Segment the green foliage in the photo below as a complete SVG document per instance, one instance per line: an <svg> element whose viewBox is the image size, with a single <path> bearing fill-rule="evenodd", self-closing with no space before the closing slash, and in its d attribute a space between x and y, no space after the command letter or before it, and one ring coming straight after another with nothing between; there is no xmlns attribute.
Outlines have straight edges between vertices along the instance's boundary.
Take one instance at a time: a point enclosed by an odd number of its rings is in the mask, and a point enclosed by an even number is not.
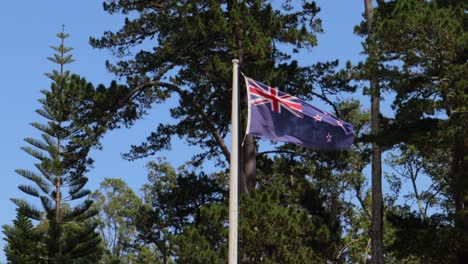
<svg viewBox="0 0 468 264"><path fill-rule="evenodd" d="M9 263L16 264L38 264L47 263L41 256L45 253L45 249L39 242L41 239L41 234L32 224L31 220L18 212L15 220L13 220L13 226L4 225L3 227L4 239L7 243L5 247L5 254Z"/></svg>
<svg viewBox="0 0 468 264"><path fill-rule="evenodd" d="M225 203L212 203L200 208L200 220L198 225L194 226L186 226L181 233L176 235L170 240L174 248L174 254L177 258L176 263L226 263L228 251L227 244L228 230L225 225L228 215L228 209Z"/></svg>
<svg viewBox="0 0 468 264"><path fill-rule="evenodd" d="M400 175L389 175L392 193L386 197L387 218L384 224L387 263L447 263L463 260L467 221L465 205L468 198L464 167L466 163L466 92L468 71L466 54L466 4L462 1L426 1L410 0L378 1L375 17L376 48L365 43L365 52L378 51L378 60L366 63L355 69L338 70L338 60L306 66L291 59L291 54L317 45L316 34L322 32L320 20L315 17L320 10L314 2L274 1L108 1L104 2L104 9L111 14L122 13L127 17L121 29L90 40L94 47L111 49L120 61L106 66L127 84L94 87L84 79L63 70L63 65L73 61L68 49L62 45L53 48L58 53L48 59L61 65L61 69L47 75L53 80L50 91L44 91L43 108L36 112L49 122L31 124L45 135L40 139L24 139L30 146L23 149L39 161L37 171L17 170L18 174L33 182L35 186L21 185L20 189L27 194L40 199L44 210L21 199L13 199L21 212L33 219L49 221L36 229L47 234L40 242L59 254L54 260L72 263L225 263L227 255L227 172L207 173L200 167L205 158L216 160L222 166L228 160L229 152L224 141L229 132L230 118L231 58L240 58L242 72L307 100L319 98L332 106L337 114L354 124L358 138L351 151L343 152L312 151L287 144L257 155L257 185L250 195L242 197L240 212L240 262L248 263L367 263L369 254L370 196L364 171L370 159L369 142L377 142L387 150L393 150L389 165L399 170ZM189 163L178 170L163 161L149 163L149 183L143 186L143 203L121 180L107 179L92 196L98 203L85 202L72 208L64 202L58 206L54 197L75 200L87 197L85 173L93 161L86 156L107 130L130 125L157 104L165 103L172 96L179 100L171 109L172 121L158 126L141 145L135 146L124 156L130 160L148 156L171 147L171 137L177 136L204 150ZM394 117L381 119L381 133L375 137L368 136L369 114L361 112L358 101L335 102L329 97L356 90L351 78L362 80L372 75L378 77L380 87L396 96L393 102ZM419 203L419 214L398 205L403 177L410 179L418 175L414 168L431 180L431 187L406 197ZM93 222L88 220L96 209L100 212L96 220L104 240L99 251ZM360 34L367 34L363 23L358 29ZM16 248L11 256L24 256ZM245 105L245 94L242 90L241 104ZM432 207L441 214L430 213ZM16 230L3 228L13 234ZM60 183L60 192L54 188Z"/></svg>
<svg viewBox="0 0 468 264"><path fill-rule="evenodd" d="M329 260L334 260L334 242L338 230L332 229L324 210L319 214L320 208L313 209L304 207L298 204L291 204L286 202L290 198L284 193L292 193L285 183L278 181L269 186L256 191L247 196L243 196L240 208L239 257L241 263L325 263ZM201 207L200 212L201 219L197 225L186 226L180 234L176 234L171 240L174 245L174 253L178 263L225 263L227 259L227 239L228 231L225 224L228 216L227 203L214 203ZM302 195L306 195L314 191L310 190Z"/></svg>
<svg viewBox="0 0 468 264"><path fill-rule="evenodd" d="M75 264L82 263L97 263L101 259L102 253L101 249L99 247L101 240L99 234L95 232L97 224L90 220L82 222L71 222L63 225L63 235L60 242L64 252L69 252L67 256L64 256L62 262Z"/></svg>
<svg viewBox="0 0 468 264"><path fill-rule="evenodd" d="M106 1L103 8L111 14L121 13L127 16L122 28L114 32L108 31L100 38L90 38L94 47L111 49L120 60L115 64L106 64L118 77L124 77L130 90L125 102L137 104L137 113L130 120L140 117L147 109L164 102L173 95L179 102L170 109L174 122L159 124L143 144L135 146L124 157L131 160L155 154L161 150L170 149L172 136L177 136L204 150L194 156L190 164L198 168L206 158L213 159L223 166L229 159L229 151L224 141L229 132L230 118L229 108L231 87L231 60L238 57L243 72L262 81L282 87L285 91L310 100L319 98L332 106L337 115L353 116L363 129L367 114L360 114L358 102L348 102L341 105L335 104L329 97L345 92L354 92L355 86L350 84L350 68L338 71L338 61L324 62L309 66L302 66L289 55L317 45L316 34L322 32L320 19L315 18L320 9L312 2L283 1L279 4L272 1L166 1L159 3L119 1ZM174 169L166 162L150 163L150 183L144 186L144 204L138 211L136 223L140 240L155 246L163 264L173 259L181 263L214 263L226 261L226 217L225 198L227 186L225 172L208 175L195 169ZM268 191L275 178L292 179L290 186L298 190L288 192L292 196L285 200L271 202L264 207L277 209L278 215L285 215L290 209L296 220L291 220L296 226L305 212L314 219L304 227L304 232L319 232L324 237L321 243L298 234L290 240L298 244L303 242L308 245L298 248L303 259L310 256L321 261L334 260L337 254L341 234L339 216L343 206L340 200L340 192L348 189L339 183L349 175L363 177L357 171L365 166L367 152L339 153L318 153L298 148L288 145L278 151L291 152L295 157L278 155L279 162L259 154L258 184ZM293 248L286 248L269 261L301 261L285 251ZM259 249L257 257L267 259L267 249ZM352 170L348 161L359 161L358 169ZM245 105L245 92L241 89L241 105ZM262 228L284 234L271 226ZM118 125L120 121L116 118L108 125ZM273 163L278 165L271 174ZM284 222L274 224L283 228Z"/></svg>
<svg viewBox="0 0 468 264"><path fill-rule="evenodd" d="M316 215L301 206L292 204L285 206L283 195L289 192L284 185L275 184L266 189L255 193L247 197L243 197L241 209L241 225L240 229L241 253L242 263L326 263L326 259L331 259L327 255L327 248L331 245L334 235L330 233L338 230L330 230L325 223L324 215Z"/></svg>
<svg viewBox="0 0 468 264"><path fill-rule="evenodd" d="M462 76L462 72L466 72L466 61L462 59L466 54L461 53L467 43L463 31L463 17L458 14L461 4L451 7L444 7L435 1L425 2L410 0L397 1L394 8L382 14L383 19L379 26L379 39L381 40L382 58L385 62L401 62L401 68L390 63L387 69L392 78L388 80L389 87L397 93L394 104L397 109L398 116L402 119L417 119L422 118L423 114L432 115L442 110L449 116L454 112L461 113L461 109L466 106L466 96L463 91L467 86L462 87L456 84L466 82L466 75ZM394 78L400 75L404 78Z"/></svg>
<svg viewBox="0 0 468 264"><path fill-rule="evenodd" d="M375 140L386 149L396 147L390 165L396 168L399 175L389 175L395 196L389 200L390 206L394 206L402 183L401 178L407 178L413 183L412 190L406 197L418 204L418 214L412 213L410 218L405 210L391 210L393 220L399 217L409 224L396 225L395 241L387 256L393 256L396 263L409 262L434 263L448 261L462 262L468 255L467 251L461 245L465 244L468 236L466 207L468 184L465 177L467 138L466 114L467 98L467 36L464 30L466 26L466 1L453 1L439 0L429 1L407 0L395 0L393 1L378 1L375 17L375 36L378 54L378 72L372 73L378 76L380 86L395 96L392 106L395 112L393 118L384 118L381 123L381 133ZM424 240L440 239L458 251L447 251L445 247L426 247ZM430 180L428 190L421 189L416 180L419 174ZM407 245L400 239L405 232L414 236L415 240L414 247ZM412 230L412 224L422 230L426 228L433 231L437 238ZM444 213L442 218L433 213L427 213L432 210ZM359 33L366 34L364 23L358 29ZM446 256L445 261L436 257L438 250L440 256ZM449 238L451 233L455 239Z"/></svg>
<svg viewBox="0 0 468 264"><path fill-rule="evenodd" d="M399 146L399 154L390 153L387 161L397 174L387 175L388 181L391 185L391 190L395 193L390 204L394 206L394 202L399 198L400 189L404 188L404 182L407 181L411 182L410 192L403 196L409 201L405 203L416 202L418 206L419 216L424 219L428 216L428 211L445 207L450 208L450 197L446 197L448 184L447 180L450 174L450 157L448 153L440 152L435 152L429 157L423 156L414 145L402 145ZM426 182L427 188L418 187L418 183L422 180Z"/></svg>
<svg viewBox="0 0 468 264"><path fill-rule="evenodd" d="M56 34L61 40L60 46L51 48L58 52L48 59L59 65L61 70L46 74L52 81L50 90L43 90L44 98L39 100L43 107L37 112L48 120L46 124L33 123L32 125L43 132L42 139L26 138L25 141L31 145L22 149L39 161L35 165L38 171L32 171L21 169L15 171L20 175L35 185L20 185L19 189L25 193L39 199L42 206L42 210L22 199L11 199L17 206L20 214L34 220L38 220L46 225L42 227L43 233L41 238L28 241L42 247L40 251L35 251L39 258L49 263L71 263L85 259L92 255L97 254L99 239L98 234L94 232L96 225L88 221L96 212L90 209L92 201L88 199L78 202L91 192L83 189L88 180L84 175L93 161L88 156L89 149L96 144L97 135L91 129L93 124L83 125L76 121L84 95L93 90L92 85L82 78L63 69L66 64L73 62L73 57L67 53L72 49L64 46L64 41L69 35L62 33ZM69 206L72 201L75 207Z"/></svg>
<svg viewBox="0 0 468 264"><path fill-rule="evenodd" d="M147 245L154 244L161 257L159 261L163 263L169 263L171 259L178 263L225 263L227 259L227 226L228 210L226 201L226 174L206 175L202 173L195 173L196 169L185 166L176 170L166 162L149 163L150 172L149 177L151 183L144 186L145 204L137 211L136 224L140 239ZM291 188L288 177L281 175L280 168L273 168L272 175L276 176L269 183L247 196L243 196L240 209L239 254L242 263L324 263L328 260L335 260L337 243L340 239L339 222L330 210L322 205L326 199L314 186L312 182L302 181Z"/></svg>
<svg viewBox="0 0 468 264"><path fill-rule="evenodd" d="M168 1L156 4L148 2L108 1L104 2L104 9L111 14L122 13L128 16L123 27L115 32L106 31L101 38L91 38L91 45L98 48L110 48L116 56L122 59L114 65L108 63L108 68L118 76L126 77L128 87L132 90L128 100L140 106L141 113L155 103L163 103L171 96L175 96L179 99L178 104L172 107L171 114L176 122L159 125L141 145L133 146L130 152L124 156L130 160L152 155L161 150L170 149L172 136L182 137L190 144L201 148L205 151L194 156L196 161L202 161L206 158L213 158L223 165L229 158L229 152L223 139L229 131L230 119L229 109L231 85L231 59L240 58L241 70L247 74L265 82L280 86L286 91L310 99L314 94L332 104L326 96L345 91L354 91L355 87L349 84L349 78L345 71L337 71L338 61L327 62L305 67L300 66L296 61L292 61L289 53L311 48L317 44L316 34L322 32L321 21L315 17L320 10L315 3L305 1L299 4L288 1L276 5L270 1L254 0L252 1ZM141 43L151 47L136 52ZM245 105L245 97L241 96L242 105ZM129 59L123 57L127 55L133 56Z"/></svg>
<svg viewBox="0 0 468 264"><path fill-rule="evenodd" d="M103 241L104 254L99 263L158 263L156 257L149 247L143 244L138 243L135 223L135 219L139 209L142 205L141 200L123 180L106 178L100 185L99 190L95 191L91 196L94 202L95 209L99 212L96 217L99 232Z"/></svg>
<svg viewBox="0 0 468 264"><path fill-rule="evenodd" d="M462 245L458 242L460 239L459 235L448 223L446 217L440 214L432 214L429 218L425 219L416 213L411 211L409 207L396 207L388 213L387 218L391 225L395 230L394 238L393 242L388 244L388 249L394 259L394 263L400 263L401 260L413 259L415 263L457 263L457 252Z"/></svg>
<svg viewBox="0 0 468 264"><path fill-rule="evenodd" d="M135 224L138 231L138 239L146 245L154 245L156 253L161 263L167 263L174 255L174 250L178 250L176 244L174 244L173 239L187 228L200 226L206 224L202 219L202 210L203 206L213 205L223 201L226 193L226 175L222 173L207 175L202 172L198 174L196 169L189 164L176 170L167 162L161 160L157 162L152 162L148 164L149 173L148 177L150 183L144 185L142 188L144 195L144 204L138 210L136 216ZM222 222L212 222L213 225L222 225Z"/></svg>

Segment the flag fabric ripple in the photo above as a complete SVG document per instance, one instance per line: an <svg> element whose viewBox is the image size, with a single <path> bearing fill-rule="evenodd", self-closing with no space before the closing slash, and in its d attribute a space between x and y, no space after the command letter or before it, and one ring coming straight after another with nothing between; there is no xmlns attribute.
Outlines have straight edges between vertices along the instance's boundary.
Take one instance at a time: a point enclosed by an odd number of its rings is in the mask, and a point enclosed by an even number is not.
<svg viewBox="0 0 468 264"><path fill-rule="evenodd" d="M258 137L275 141L291 143L314 149L331 150L349 149L354 140L354 130L352 124L343 121L326 112L319 109L298 98L282 92L275 88L271 87L247 77L245 78L249 102L247 133Z"/></svg>

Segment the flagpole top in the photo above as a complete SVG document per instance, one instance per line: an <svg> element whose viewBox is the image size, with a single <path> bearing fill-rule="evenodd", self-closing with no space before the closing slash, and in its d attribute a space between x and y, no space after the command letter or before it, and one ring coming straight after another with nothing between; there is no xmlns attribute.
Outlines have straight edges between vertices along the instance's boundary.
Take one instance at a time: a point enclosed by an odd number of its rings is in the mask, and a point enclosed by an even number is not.
<svg viewBox="0 0 468 264"><path fill-rule="evenodd" d="M239 60L237 59L233 59L232 62L234 64L238 64L239 62Z"/></svg>

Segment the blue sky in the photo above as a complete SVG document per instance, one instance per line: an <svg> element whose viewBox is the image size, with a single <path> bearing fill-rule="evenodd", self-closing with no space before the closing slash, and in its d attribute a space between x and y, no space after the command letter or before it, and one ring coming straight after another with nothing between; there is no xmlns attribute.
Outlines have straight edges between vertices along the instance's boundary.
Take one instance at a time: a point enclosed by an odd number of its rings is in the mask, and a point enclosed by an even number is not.
<svg viewBox="0 0 468 264"><path fill-rule="evenodd" d="M15 214L15 206L8 200L13 197L27 197L17 189L18 185L27 182L13 171L19 168L32 169L34 160L19 148L26 145L22 138L41 136L28 123L41 120L34 111L41 106L36 102L41 96L39 90L50 88L50 80L43 74L57 68L46 58L54 53L48 46L60 44L56 34L62 30L62 25L66 25L64 30L72 36L67 40L66 45L74 48L72 52L76 61L68 67L71 72L79 74L95 84L101 83L108 84L115 77L106 71L104 61L113 58L109 51L103 51L92 49L88 43L90 36L99 36L106 30L119 28L123 17L111 16L103 12L101 1L48 0L44 1L3 1L0 11L0 31L2 35L0 43L0 74L2 94L0 98L0 112L2 123L0 131L0 225L11 224ZM158 107L132 128L113 131L103 138L103 150L94 150L91 155L95 162L95 166L88 176L90 180L88 188L94 190L105 177L122 178L136 191L146 181L145 165L150 159L128 162L121 159L121 153L126 152L131 144L137 144L144 140L151 130L157 127L156 113L164 119L168 119L167 106ZM317 2L322 11L318 16L322 19L325 33L319 36L319 45L301 59L304 64L339 58L343 64L347 59L356 62L360 59L361 39L353 33L353 28L361 21L363 9L363 0L321 0ZM172 163L179 165L189 158L195 149L191 149L185 142L177 142L171 151L160 153ZM0 242L0 263L5 262L3 238ZM357 98L363 98L360 93ZM367 104L367 98L362 102Z"/></svg>

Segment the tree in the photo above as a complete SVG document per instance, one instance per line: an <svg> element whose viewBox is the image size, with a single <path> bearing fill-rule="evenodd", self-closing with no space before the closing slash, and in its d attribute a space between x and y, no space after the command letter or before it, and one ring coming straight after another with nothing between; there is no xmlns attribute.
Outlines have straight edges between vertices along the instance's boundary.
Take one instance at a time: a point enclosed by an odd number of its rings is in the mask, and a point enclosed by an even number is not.
<svg viewBox="0 0 468 264"><path fill-rule="evenodd" d="M251 191L252 198L245 196L241 205L240 219L241 229L240 250L246 256L242 258L242 263L254 263L260 259L268 259L276 263L292 261L300 262L309 256L318 261L341 261L346 259L346 253L338 253L339 249L347 250L341 242L341 233L340 218L344 209L340 196L351 187L352 178L359 176L368 161L368 151L363 144L362 148L347 152L336 152L317 153L312 150L297 156L298 147L286 145L279 150L258 154L258 191ZM227 186L227 176L225 172L206 174L191 162L176 170L166 160L148 163L150 183L142 188L144 195L144 204L138 211L136 222L140 240L147 245L155 245L155 255L160 255L159 262L169 263L172 258L178 263L221 263L226 261L227 247L227 206L226 202ZM363 130L368 121L368 114L360 112L360 103L355 101L341 103L337 109L355 123L357 131ZM288 254L284 252L269 256L274 247L280 248L290 243L304 244L303 246L288 250L295 253ZM275 239L276 235L281 238L289 228L300 230L296 232L289 232L289 240ZM305 214L311 220L309 224L302 223ZM265 221L269 218L285 218L276 222ZM258 215L259 221L255 220L251 215ZM262 222L261 230L253 231L260 228L258 221ZM286 218L285 214L291 214L291 218ZM309 234L306 239L301 234ZM274 152L278 156L270 157ZM278 192L283 194L278 198Z"/></svg>
<svg viewBox="0 0 468 264"><path fill-rule="evenodd" d="M384 264L383 226L383 206L382 183L382 164L381 159L382 153L382 149L379 143L374 140L372 143L372 156L371 163L372 185L371 224L370 228L372 263ZM373 2L370 0L364 0L365 7L366 29L367 38L364 47L368 57L364 67L365 77L369 82L369 93L371 97L371 133L374 137L379 134L380 126L380 95L381 95L378 72L378 53L376 45Z"/></svg>
<svg viewBox="0 0 468 264"><path fill-rule="evenodd" d="M43 211L24 199L11 199L17 205L19 214L47 225L42 229L45 237L41 240L46 246L46 255L40 256L49 263L68 263L93 254L98 250L97 245L100 240L98 234L94 232L96 225L88 221L96 212L90 209L92 201L88 199L78 203L80 199L85 198L90 192L84 188L88 180L84 175L93 161L87 157L89 150L94 142L94 138L85 136L92 133L91 124L87 126L82 126L73 121L77 111L77 106L82 99L76 96L94 88L85 79L64 70L64 66L74 61L72 55L66 54L72 49L64 46L64 41L69 35L62 32L56 35L62 40L60 46L51 48L58 53L48 59L59 65L59 70L46 74L52 81L51 89L42 91L45 97L39 100L43 108L36 111L39 115L48 120L46 124L35 122L31 125L42 132L42 140L30 138L24 140L31 145L22 149L33 157L39 160L35 165L37 171L21 169L16 170L17 173L28 180L33 182L36 186L26 185L20 185L19 189L27 194L40 199ZM69 206L71 202L75 203L73 207Z"/></svg>
<svg viewBox="0 0 468 264"><path fill-rule="evenodd" d="M37 264L48 263L41 256L45 255L45 247L40 243L41 239L40 233L34 228L32 221L18 212L16 218L13 222L13 226L4 225L3 227L4 239L7 243L5 247L5 254L9 263L16 264L32 264L39 263Z"/></svg>
<svg viewBox="0 0 468 264"><path fill-rule="evenodd" d="M302 67L295 61L291 60L290 52L296 52L316 45L315 34L321 32L320 20L315 17L320 10L314 3L304 2L301 6L286 0L279 6L263 0L241 1L199 1L131 2L123 1L106 1L103 8L110 13L136 14L130 18L126 18L124 26L116 32L107 31L102 38L91 38L91 43L94 47L111 49L121 60L114 65L108 63L108 68L118 76L124 77L131 91L125 99L138 104L143 109L148 108L154 103L161 103L171 96L177 96L180 103L171 109L171 115L178 122L170 124L161 124L141 145L132 147L126 158L135 159L152 155L163 149L170 149L172 136L184 137L190 144L202 148L203 152L193 156L198 163L207 158L214 158L220 165L229 162L230 153L224 141L229 131L230 117L229 111L231 84L231 60L235 57L239 59L242 71L261 80L281 87L287 92L310 99L315 95L329 102L327 95L343 91L353 91L354 87L349 85L347 75L336 71L337 61ZM241 157L245 169L241 173L241 191L248 192L255 188L255 141L249 135L245 141ZM133 50L144 42L152 45L152 49L145 49L133 54ZM242 91L242 105L247 101ZM127 60L125 55L135 55ZM283 49L286 44L291 48Z"/></svg>
<svg viewBox="0 0 468 264"><path fill-rule="evenodd" d="M340 110L328 96L353 91L357 88L349 83L350 77L347 70L338 71L338 61L324 62L309 66L303 66L298 62L291 59L291 53L297 53L316 45L316 34L321 32L320 20L315 18L320 9L312 2L302 2L284 1L280 4L262 0L242 1L165 1L161 2L145 1L134 2L122 1L105 1L104 8L109 14L122 13L127 16L124 26L116 32L107 31L101 38L91 38L91 43L95 48L110 48L120 60L115 64L107 63L108 68L125 81L130 92L119 101L123 105L129 102L137 104L138 114L128 119L136 120L146 109L165 102L171 95L180 100L170 111L175 121L160 125L141 145L133 146L125 157L131 160L156 154L159 150L170 149L172 137L176 135L201 148L202 152L193 156L192 164L199 168L205 159L214 159L218 165L225 165L229 160L229 151L224 141L229 132L230 116L229 110L231 85L231 59L238 58L241 63L241 70L255 78L282 88L287 92L308 100L319 98L332 106L336 115L341 115ZM148 198L139 215L139 231L142 238L155 244L163 256L163 262L179 248L172 245L185 233L191 239L198 239L205 248L213 247L210 254L222 254L223 250L211 233L206 240L200 222L200 208L217 205L225 199L217 197L218 191L213 191L211 179L206 173L178 172L169 166L157 164L155 179L147 190ZM346 161L351 160L346 153L322 153L288 145L278 147L273 151L283 163L285 172L296 171L303 175L294 175L293 179L297 182L313 181L306 186L316 184L320 194L309 198L322 197L331 221L327 228L334 231L327 253L320 255L330 259L335 259L340 238L339 214L342 209L340 192L347 189L331 176L344 175L351 170ZM271 167L253 162L272 164L275 160L264 153L256 156L256 141L247 136L242 152L242 164L249 164L247 171L241 172L241 188L244 193L255 193L255 189L272 181ZM285 207L299 204L304 207L309 206L290 200L281 204ZM203 187L204 193L193 194L195 187ZM289 173L278 173L274 176L289 178ZM245 105L245 92L241 101ZM118 118L114 118L114 124L119 122ZM223 211L217 207L216 212Z"/></svg>
<svg viewBox="0 0 468 264"><path fill-rule="evenodd" d="M338 247L335 259L339 260L346 263L368 263L370 258L371 244L371 240L369 233L371 218L371 188L369 188L365 168L369 165L372 154L371 144L368 142L367 137L370 131L370 112L361 110L362 107L358 101L350 100L338 105L339 112L346 116L348 122L353 124L356 134L356 140L351 150L334 155L322 161L325 170L330 170L333 172L325 173L326 177L318 177L322 183L318 188L323 188L322 186L331 186L323 193L329 193L342 198L336 198L331 204L342 204L334 210L341 221L342 240L338 242ZM320 174L318 170L315 175Z"/></svg>
<svg viewBox="0 0 468 264"><path fill-rule="evenodd" d="M137 236L135 224L136 216L141 205L141 200L123 180L107 178L100 184L100 188L90 196L94 203L93 207L99 212L96 217L98 227L105 249L103 258L100 263L144 263L144 258L139 258L139 252L144 251L145 245L139 245L136 241ZM147 253L145 259L150 257Z"/></svg>
<svg viewBox="0 0 468 264"><path fill-rule="evenodd" d="M335 259L337 246L341 234L339 220L335 218L334 212L325 205L327 198L314 187L314 183L300 180L296 183L284 177L278 177L276 181L265 186L248 197L244 197L244 202L241 208L241 240L242 263L326 263ZM294 190L291 185L304 185L298 190ZM294 199L299 201L294 203Z"/></svg>
<svg viewBox="0 0 468 264"><path fill-rule="evenodd" d="M242 263L255 263L262 259L278 263L300 263L306 258L311 257L318 262L333 261L345 261L346 253L338 253L342 248L347 249L341 242L341 232L340 219L344 210L340 195L351 187L350 182L356 172L353 167L361 173L368 161L368 151L364 146L362 150L335 153L337 152L318 153L310 151L297 155L293 145L285 145L279 150L257 154L258 186L256 190L243 197L240 209L240 254ZM137 223L140 234L144 238L146 243L157 243L162 252L166 250L179 263L222 263L226 261L227 253L227 205L226 201L227 175L223 174L207 176L202 173L193 173L193 165L176 171L167 161L161 163L151 163L149 177L151 184L144 187L145 199L149 203L139 210L141 217ZM368 114L359 112L360 105L357 101L342 103L337 109L356 124L356 130L361 131L368 123ZM362 159L360 166L353 160ZM302 245L289 248L289 244ZM289 253L281 251L285 246ZM288 233L287 238L280 239ZM300 234L308 234L306 238Z"/></svg>
<svg viewBox="0 0 468 264"><path fill-rule="evenodd" d="M283 194L285 187L280 184L274 184L263 190L256 190L245 196L241 208L242 219L240 223L240 263L326 263L327 257L327 247L331 245L334 236L333 231L329 230L321 217L311 216L307 209L294 205L284 206ZM186 227L181 234L175 237L175 253L177 257L177 263L225 263L227 259L227 229L223 224L227 219L228 212L227 203L213 204L201 208L201 221L199 225Z"/></svg>
<svg viewBox="0 0 468 264"><path fill-rule="evenodd" d="M154 245L158 256L161 263L170 263L171 258L180 257L174 253L176 246L174 238L182 233L184 229L205 224L202 220L202 207L217 204L225 200L226 192L226 182L227 178L225 173L216 173L208 175L202 172L198 172L190 163L176 170L167 161L161 160L157 162L150 162L148 165L149 172L148 177L150 183L144 185L142 188L144 195L144 204L140 207L136 216L136 224L139 240L146 245ZM214 226L223 222L213 223Z"/></svg>
<svg viewBox="0 0 468 264"><path fill-rule="evenodd" d="M441 194L446 193L447 183L446 179L449 174L450 163L448 155L444 153L434 153L431 159L424 158L413 145L399 145L400 152L397 154L390 153L388 162L393 168L397 174L387 176L389 183L394 186L395 196L394 200L398 199L399 194L403 184L401 179L410 181L411 185L409 193L404 195L404 197L417 203L418 209L418 214L424 221L429 215L429 210L434 209L438 211L442 211L444 206L443 196ZM428 187L424 189L419 186L419 182L422 176L427 183Z"/></svg>
<svg viewBox="0 0 468 264"><path fill-rule="evenodd" d="M399 1L381 2L379 6L378 30L376 34L382 61L382 83L396 95L393 106L396 111L394 120L386 120L386 131L393 131L381 136L394 139L390 144L406 143L414 146L424 161L430 161L436 153L450 153L447 158L450 162L450 171L443 180L449 185L440 191L450 200L446 208L459 238L457 262L461 263L467 258L468 252L464 246L468 235L467 223L468 219L465 206L468 199L468 182L463 175L466 165L468 144L466 129L467 107L467 46L465 29L467 13L465 1L452 1L440 0L430 1L400 0Z"/></svg>
<svg viewBox="0 0 468 264"><path fill-rule="evenodd" d="M282 149L284 155L270 156L274 153L259 153L258 162L258 188L247 196L242 197L243 202L240 207L240 219L239 250L241 263L297 263L348 262L348 246L341 242L342 228L340 221L344 213L350 211L339 197L351 187L349 183L355 172L352 168L355 164L350 162L358 152L352 154L348 156L348 152L320 154L309 151L298 157L294 151ZM190 227L178 237L184 241L183 247L179 245L176 249L183 250L186 262L201 263L208 260L202 258L208 256L218 256L210 261L224 263L222 243L216 242L226 238L226 231L221 223L226 220L227 210L226 206L213 204L202 208L202 216L209 217L199 225ZM358 235L366 238L367 231ZM305 214L310 221L303 219ZM308 234L306 238L299 234ZM289 248L288 245L300 245ZM191 255L194 250L198 253Z"/></svg>
<svg viewBox="0 0 468 264"><path fill-rule="evenodd" d="M269 168L269 174L259 174L259 187L248 195L244 195L240 213L240 263L324 263L336 260L338 244L341 238L339 219L333 208L338 205L328 196L320 192L317 182L305 178L303 172L308 168L295 160L278 157L273 167L268 159L260 159L259 165L260 171L265 171L264 166ZM146 202L139 211L136 223L140 238L146 245L155 244L161 263L199 263L225 263L227 259L227 222L228 218L227 195L227 176L224 172L207 175L190 166L175 169L166 162L150 163L150 183L143 187ZM285 173L285 168L292 169L291 174Z"/></svg>

